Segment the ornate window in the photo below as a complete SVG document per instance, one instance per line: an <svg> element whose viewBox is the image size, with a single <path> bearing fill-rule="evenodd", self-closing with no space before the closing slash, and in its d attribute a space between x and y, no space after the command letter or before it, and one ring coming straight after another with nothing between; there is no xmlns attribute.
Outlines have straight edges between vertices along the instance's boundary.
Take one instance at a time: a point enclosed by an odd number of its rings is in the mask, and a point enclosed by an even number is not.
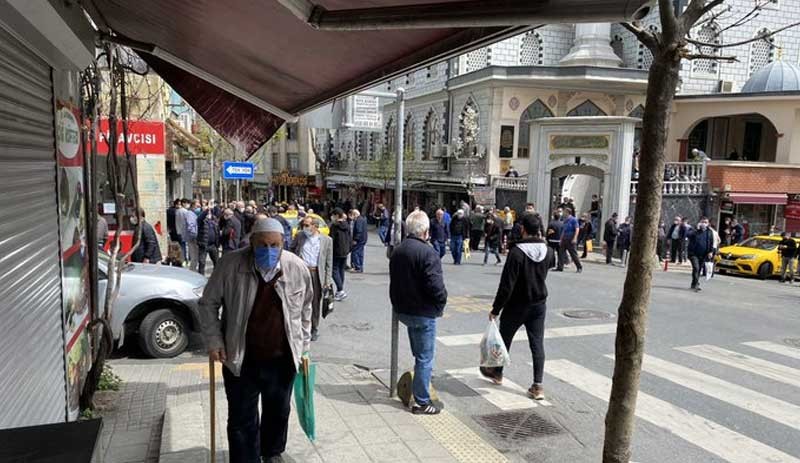
<svg viewBox="0 0 800 463"><path fill-rule="evenodd" d="M770 63L774 60L774 50L775 52L774 36L769 36L769 37L755 41L750 44L749 71L749 75L752 75L763 67ZM757 36L769 34L769 30L765 28L760 30L756 35Z"/></svg>
<svg viewBox="0 0 800 463"><path fill-rule="evenodd" d="M377 158L378 151L379 133L375 132L371 132L369 136L369 147L368 160L376 160Z"/></svg>
<svg viewBox="0 0 800 463"><path fill-rule="evenodd" d="M640 104L629 113L628 117L639 118L643 118L644 113L644 109L643 105Z"/></svg>
<svg viewBox="0 0 800 463"><path fill-rule="evenodd" d="M478 154L478 137L480 126L479 112L477 106L472 98L469 98L458 117L458 136L455 142L456 151L459 155L472 156Z"/></svg>
<svg viewBox="0 0 800 463"><path fill-rule="evenodd" d="M697 59L692 61L692 74L701 77L709 77L716 78L719 74L719 62L712 59ZM704 24L697 32L696 39L701 42L717 44L721 44L722 39L719 26L714 22ZM719 48L707 46L700 46L696 49L698 54L715 56L719 54Z"/></svg>
<svg viewBox="0 0 800 463"><path fill-rule="evenodd" d="M625 59L624 54L624 44L623 39L619 35L615 35L611 42L611 47L614 52L624 63Z"/></svg>
<svg viewBox="0 0 800 463"><path fill-rule="evenodd" d="M517 156L520 158L528 158L530 155L529 151L530 137L530 124L535 119L554 116L552 112L541 100L537 99L523 111L520 117L519 124L518 147Z"/></svg>
<svg viewBox="0 0 800 463"><path fill-rule="evenodd" d="M522 37L520 48L520 64L524 66L543 65L543 52L544 48L542 39L539 33L535 31L529 31Z"/></svg>
<svg viewBox="0 0 800 463"><path fill-rule="evenodd" d="M648 70L652 64L653 60L653 56L651 51L643 44L639 42L638 59L638 63L637 68L639 69ZM651 33L657 33L659 30L656 25L651 25L647 27Z"/></svg>
<svg viewBox="0 0 800 463"><path fill-rule="evenodd" d="M357 145L358 159L364 161L368 159L369 155L369 145L368 132L360 131L357 134Z"/></svg>
<svg viewBox="0 0 800 463"><path fill-rule="evenodd" d="M479 70L489 66L490 60L490 49L486 47L472 51L466 54L466 59L465 72L467 73Z"/></svg>
<svg viewBox="0 0 800 463"><path fill-rule="evenodd" d="M439 118L435 111L432 108L427 114L424 125L423 140L423 145L422 160L431 160L438 149L441 134L439 126Z"/></svg>
<svg viewBox="0 0 800 463"><path fill-rule="evenodd" d="M567 114L568 117L575 117L598 116L606 116L607 114L595 104L591 100L587 100L582 103L571 110Z"/></svg>
<svg viewBox="0 0 800 463"><path fill-rule="evenodd" d="M385 144L383 154L392 157L396 150L397 141L397 129L395 124L394 117L390 117L386 125L385 134Z"/></svg>
<svg viewBox="0 0 800 463"><path fill-rule="evenodd" d="M404 125L404 134L403 147L404 149L403 160L411 160L415 159L416 148L415 143L416 138L415 129L415 122L412 114L409 114L406 118Z"/></svg>

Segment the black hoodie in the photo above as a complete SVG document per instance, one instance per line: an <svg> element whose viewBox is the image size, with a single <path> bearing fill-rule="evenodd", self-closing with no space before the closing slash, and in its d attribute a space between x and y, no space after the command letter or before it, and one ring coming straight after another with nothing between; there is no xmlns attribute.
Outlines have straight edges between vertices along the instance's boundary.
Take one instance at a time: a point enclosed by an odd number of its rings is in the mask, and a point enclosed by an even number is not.
<svg viewBox="0 0 800 463"><path fill-rule="evenodd" d="M493 305L492 313L498 316L503 309L514 311L527 308L531 306L545 302L548 294L545 281L549 267L553 267L554 257L553 251L544 240L537 238L528 238L519 242L509 253L506 261Z"/></svg>

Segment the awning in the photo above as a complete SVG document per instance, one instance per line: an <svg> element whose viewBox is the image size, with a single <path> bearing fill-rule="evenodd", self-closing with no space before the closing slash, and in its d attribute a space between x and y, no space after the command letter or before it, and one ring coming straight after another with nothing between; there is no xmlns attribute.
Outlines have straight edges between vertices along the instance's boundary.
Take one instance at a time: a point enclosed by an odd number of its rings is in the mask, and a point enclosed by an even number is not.
<svg viewBox="0 0 800 463"><path fill-rule="evenodd" d="M787 194L754 193L730 193L728 198L736 204L753 204L776 205L786 205L788 200Z"/></svg>
<svg viewBox="0 0 800 463"><path fill-rule="evenodd" d="M211 125L249 154L269 138L285 120L330 101L451 56L524 31L537 24L561 22L615 22L643 16L649 9L650 0L507 0L487 1L443 0L433 3L423 0L173 0L94 0L83 4L99 29L113 40L132 47Z"/></svg>

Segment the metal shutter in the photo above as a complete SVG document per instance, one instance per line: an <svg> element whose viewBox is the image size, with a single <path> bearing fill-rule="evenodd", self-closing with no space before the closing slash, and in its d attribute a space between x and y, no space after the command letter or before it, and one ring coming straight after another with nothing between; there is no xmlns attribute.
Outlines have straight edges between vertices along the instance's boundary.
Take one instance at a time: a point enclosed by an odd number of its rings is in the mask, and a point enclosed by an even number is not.
<svg viewBox="0 0 800 463"><path fill-rule="evenodd" d="M0 351L4 354L0 366L0 428L14 427L64 421L66 408L65 367L60 274L53 97L51 67L0 26Z"/></svg>

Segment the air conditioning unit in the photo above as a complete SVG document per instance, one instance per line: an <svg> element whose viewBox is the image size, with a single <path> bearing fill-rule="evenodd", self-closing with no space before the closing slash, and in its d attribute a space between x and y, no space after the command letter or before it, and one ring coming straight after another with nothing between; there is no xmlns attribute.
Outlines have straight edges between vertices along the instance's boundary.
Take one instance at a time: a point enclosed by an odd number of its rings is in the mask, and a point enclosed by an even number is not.
<svg viewBox="0 0 800 463"><path fill-rule="evenodd" d="M721 80L719 81L718 82L718 87L717 92L720 93L733 93L734 81Z"/></svg>

